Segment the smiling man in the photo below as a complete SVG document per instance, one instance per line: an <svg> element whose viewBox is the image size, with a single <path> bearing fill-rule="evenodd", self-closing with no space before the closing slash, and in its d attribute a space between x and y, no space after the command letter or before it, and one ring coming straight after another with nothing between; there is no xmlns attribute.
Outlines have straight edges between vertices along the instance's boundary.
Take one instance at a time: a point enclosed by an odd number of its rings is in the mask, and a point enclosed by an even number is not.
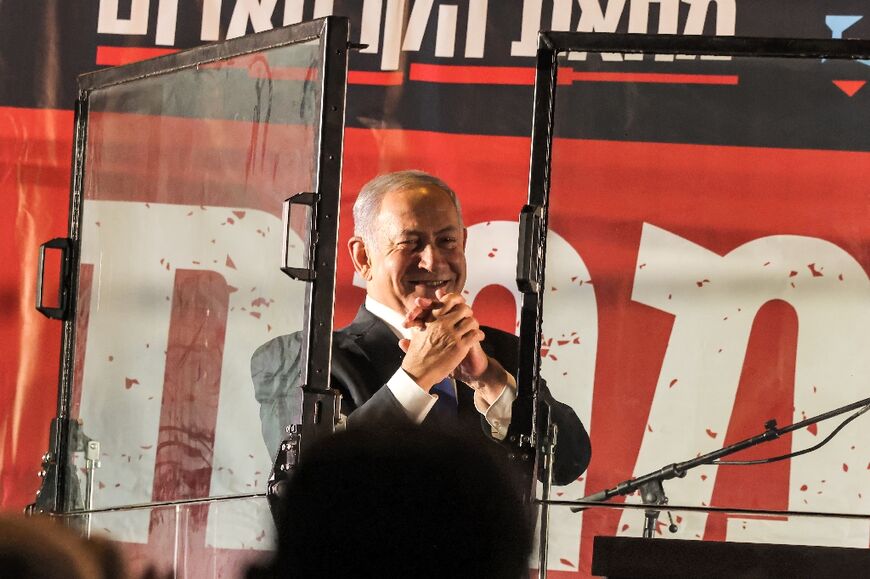
<svg viewBox="0 0 870 579"><path fill-rule="evenodd" d="M341 409L349 429L361 426L386 427L411 423L502 441L506 436L517 385L509 370L517 369L517 337L493 328L481 327L462 295L466 277L466 232L456 194L442 180L420 171L403 171L377 177L363 187L354 205L354 234L348 245L355 270L366 280L367 297L352 324L334 333L331 384L342 393ZM284 425L299 422L301 361L299 333L273 339L255 351L251 367L256 396L260 404L264 439L273 456L282 438ZM541 395L559 429L554 479L557 484L569 484L586 469L591 453L588 436L574 411L553 399L544 386Z"/></svg>

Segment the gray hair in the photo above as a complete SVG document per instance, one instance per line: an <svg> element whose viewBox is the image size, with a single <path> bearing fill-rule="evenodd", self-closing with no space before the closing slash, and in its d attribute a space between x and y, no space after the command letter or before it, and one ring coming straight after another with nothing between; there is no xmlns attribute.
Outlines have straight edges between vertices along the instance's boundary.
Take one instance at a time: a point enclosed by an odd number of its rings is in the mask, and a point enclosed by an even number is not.
<svg viewBox="0 0 870 579"><path fill-rule="evenodd" d="M384 196L391 191L399 191L421 186L433 187L442 190L448 195L456 210L460 226L463 226L461 207L454 191L442 180L421 170L405 170L381 175L371 180L362 187L353 206L354 228L354 235L361 238L367 246L374 244L376 238L375 234L376 222Z"/></svg>

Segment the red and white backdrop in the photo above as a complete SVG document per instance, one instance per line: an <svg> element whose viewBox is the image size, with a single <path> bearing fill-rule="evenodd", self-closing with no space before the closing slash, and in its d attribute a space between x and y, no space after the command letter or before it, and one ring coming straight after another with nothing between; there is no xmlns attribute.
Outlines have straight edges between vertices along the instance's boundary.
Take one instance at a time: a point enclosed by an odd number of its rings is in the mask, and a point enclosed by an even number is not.
<svg viewBox="0 0 870 579"><path fill-rule="evenodd" d="M545 323L544 373L558 397L574 406L593 436L594 458L587 475L556 494L570 499L760 432L767 418L784 425L867 396L870 313L870 132L868 126L870 62L790 64L728 60L575 55L562 69L558 100ZM485 324L516 329L516 218L527 188L535 35L537 29L820 38L870 37L870 10L862 1L628 0L383 1L269 0L93 0L85 5L58 1L0 4L0 186L3 192L0 351L0 502L13 510L31 501L55 403L61 327L33 310L38 243L66 233L75 75L331 13L350 16L354 39L369 44L350 61L340 245L350 236L349 208L360 185L379 172L416 167L438 174L459 192L469 230L469 297ZM268 305L281 288L271 264L250 264L279 250L262 235L244 249L247 259L224 260L222 248L188 280L183 245L146 249L130 241L103 251L102 258L137 264L159 256L169 301L150 331L166 356L145 353L109 373L102 400L116 400L120 417L88 416L88 389L81 398L81 418L116 426L100 433L130 467L97 471L106 505L262 490L268 462L245 365L253 348L290 325ZM867 419L862 417L816 454L764 466L707 468L666 486L672 503L866 513L870 476ZM678 537L869 547L868 522L693 515L681 517ZM205 311L222 311L205 330L219 353L233 351L240 363L191 387L172 377L190 359L172 357L171 317L184 310L185 289L198 283L223 292L195 303ZM566 577L589 573L592 535L639 535L640 517L626 513L574 515L556 511L549 567ZM101 201L99 225L86 219L84 233L137 234L157 225L179 229L194 206L187 197L156 206L145 197L137 201ZM199 399L197 473L174 492L157 450L173 416L167 400ZM246 508L192 514L190 543L227 559L237 549L261 546L265 524L244 520ZM238 198L199 219L197 228L213 227L226 247L239 247L227 224L265 232L279 219L258 200ZM364 295L345 256L340 255L335 325L348 323ZM760 458L812 446L834 428L828 423L792 434L741 458ZM123 329L131 320L104 308L90 323L111 347L132 339ZM130 543L147 544L160 516L102 526ZM114 359L91 340L78 360L89 369ZM269 275L258 291L234 283L234 276L261 270ZM178 149L195 139L178 130ZM229 531L237 519L244 536Z"/></svg>

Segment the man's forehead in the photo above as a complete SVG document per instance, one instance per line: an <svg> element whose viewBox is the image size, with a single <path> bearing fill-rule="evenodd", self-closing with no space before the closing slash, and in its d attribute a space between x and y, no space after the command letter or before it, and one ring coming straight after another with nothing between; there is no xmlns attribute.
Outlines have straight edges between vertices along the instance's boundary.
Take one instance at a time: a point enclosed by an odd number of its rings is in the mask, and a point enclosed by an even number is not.
<svg viewBox="0 0 870 579"><path fill-rule="evenodd" d="M420 217L434 218L443 217L454 219L458 222L458 214L450 195L445 191L437 187L426 185L421 185L392 190L386 193L381 202L379 216L396 216L409 218Z"/></svg>

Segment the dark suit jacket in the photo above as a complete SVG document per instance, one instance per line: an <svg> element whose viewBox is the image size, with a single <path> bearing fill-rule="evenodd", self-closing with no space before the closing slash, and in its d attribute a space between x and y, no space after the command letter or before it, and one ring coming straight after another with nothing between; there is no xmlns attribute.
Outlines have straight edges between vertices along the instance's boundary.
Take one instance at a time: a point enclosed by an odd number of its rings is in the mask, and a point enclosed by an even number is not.
<svg viewBox="0 0 870 579"><path fill-rule="evenodd" d="M398 339L386 323L361 307L354 321L348 326L334 333L331 375L331 385L342 393L341 410L347 416L348 429L369 425L408 424L409 418L386 384L401 365L404 354L398 345ZM263 436L272 457L283 437L283 430L286 425L301 422L301 333L295 333L278 337L262 345L252 356L251 368L256 398L261 406L260 413ZM568 484L577 478L587 467L591 454L589 438L583 426L571 408L553 399L548 390L543 386L539 399L550 404L552 418L559 430L553 481L557 484ZM515 373L517 368L518 341L515 336L493 328L483 327L486 337L482 345L487 354L499 361L510 372ZM490 427L473 405L473 390L460 383L457 388L459 407L458 428L478 436L490 437ZM431 421L428 416L423 426Z"/></svg>

